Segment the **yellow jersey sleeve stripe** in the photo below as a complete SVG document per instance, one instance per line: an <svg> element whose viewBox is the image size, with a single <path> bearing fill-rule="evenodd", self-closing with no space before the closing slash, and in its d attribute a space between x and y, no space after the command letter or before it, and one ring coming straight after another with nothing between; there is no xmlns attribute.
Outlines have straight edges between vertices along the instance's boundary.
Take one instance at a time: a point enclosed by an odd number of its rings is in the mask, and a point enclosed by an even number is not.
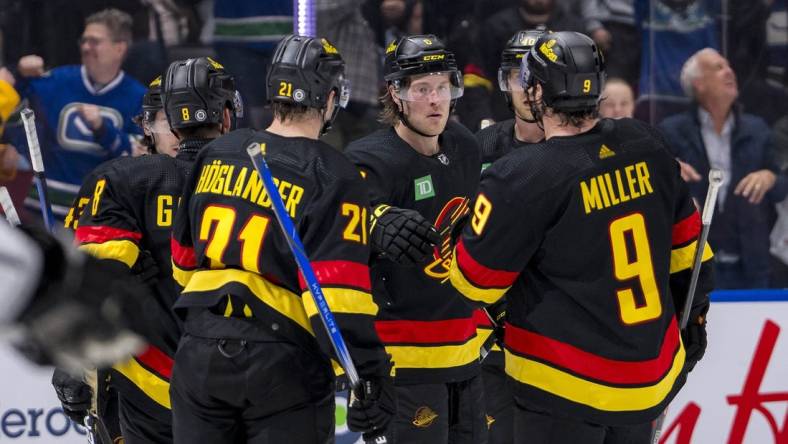
<svg viewBox="0 0 788 444"><path fill-rule="evenodd" d="M468 73L463 75L464 88L482 87L490 91L493 89L493 85L491 81L483 77L476 74Z"/></svg>
<svg viewBox="0 0 788 444"><path fill-rule="evenodd" d="M171 409L171 404L169 394L169 383L148 370L132 358L125 362L113 365L113 368L123 375L138 387L150 398L167 409Z"/></svg>
<svg viewBox="0 0 788 444"><path fill-rule="evenodd" d="M79 248L89 254L100 259L109 259L118 261L123 263L130 268L136 263L140 252L139 248L134 242L127 240L114 240L100 243L89 243L80 245Z"/></svg>
<svg viewBox="0 0 788 444"><path fill-rule="evenodd" d="M693 242L683 247L671 250L670 271L671 274L692 268L694 255L697 248L697 241L693 241ZM712 258L713 258L713 253L708 243L706 243L704 249L702 260L704 262Z"/></svg>
<svg viewBox="0 0 788 444"><path fill-rule="evenodd" d="M421 369L431 369L450 368L462 366L478 360L480 356L480 348L482 343L478 335L470 339L465 344L441 346L401 346L389 345L385 347L387 353L391 355L396 369L414 368Z"/></svg>
<svg viewBox="0 0 788 444"><path fill-rule="evenodd" d="M374 302L371 294L360 290L341 288L329 288L323 288L323 292L329 307L333 313L356 314L362 314L374 316L378 314L378 307ZM309 291L302 292L302 300L308 318L318 314L318 309L314 302L313 298Z"/></svg>
<svg viewBox="0 0 788 444"><path fill-rule="evenodd" d="M469 281L466 278L459 267L457 259L452 261L449 273L451 284L462 294L467 298L473 301L479 302L490 305L502 297L510 287L500 288L480 288L474 285Z"/></svg>
<svg viewBox="0 0 788 444"><path fill-rule="evenodd" d="M180 287L185 288L188 284L191 278L194 274L196 270L188 270L180 268L175 262L176 261L172 261L172 269L173 277L176 282Z"/></svg>

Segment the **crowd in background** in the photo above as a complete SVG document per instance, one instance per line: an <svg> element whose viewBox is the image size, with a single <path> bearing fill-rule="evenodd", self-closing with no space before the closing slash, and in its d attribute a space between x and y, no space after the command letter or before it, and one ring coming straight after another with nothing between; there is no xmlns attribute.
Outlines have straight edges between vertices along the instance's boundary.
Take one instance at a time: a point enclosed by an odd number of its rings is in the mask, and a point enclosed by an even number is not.
<svg viewBox="0 0 788 444"><path fill-rule="evenodd" d="M731 177L720 196L718 224L727 227L711 239L720 263L734 271L723 284L730 289L788 285L788 187L783 171L788 165L788 0L496 0L315 0L318 36L329 38L346 60L352 88L351 102L325 140L338 149L377 128L378 100L382 86L382 61L387 45L405 34L436 34L454 51L464 75L465 92L455 111L455 118L475 132L486 122L512 118L498 85L497 72L503 46L516 31L544 25L549 29L578 31L588 34L605 53L609 79L600 111L604 117L636 117L659 127L676 151L684 177L697 196L708 186L702 173L714 166L723 169ZM172 60L211 54L236 76L245 111L239 125L265 129L272 116L265 102L265 73L275 44L293 29L293 0L0 0L1 51L0 92L9 85L20 91L21 107L37 96L27 86L43 84L34 80L52 68L80 64L96 71L85 58L103 50L110 59L115 49L127 77L147 86ZM132 19L127 36L118 37L111 29L104 48L101 37L86 37L85 19L106 7L126 12ZM102 119L97 109L87 106L77 109L97 138L103 138L107 157L134 153L134 129L126 127L130 141L114 142L102 122L122 126L121 120ZM30 179L25 153L24 140L0 146L0 163L18 163L17 177L0 177L10 188L26 188ZM21 124L2 101L0 117L6 130L5 142L10 142ZM130 85L137 97L128 104L139 106L144 89Z"/></svg>

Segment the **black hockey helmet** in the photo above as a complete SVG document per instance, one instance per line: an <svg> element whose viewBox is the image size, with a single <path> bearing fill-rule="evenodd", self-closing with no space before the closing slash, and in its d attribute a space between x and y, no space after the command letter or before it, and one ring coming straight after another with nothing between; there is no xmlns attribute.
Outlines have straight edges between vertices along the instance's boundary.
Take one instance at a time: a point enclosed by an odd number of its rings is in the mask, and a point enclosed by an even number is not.
<svg viewBox="0 0 788 444"><path fill-rule="evenodd" d="M321 110L326 109L329 93L335 90L335 104L333 114L320 133L326 132L330 127L340 108L346 107L350 97L350 83L345 77L345 64L339 52L327 39L293 35L289 35L280 42L275 50L267 76L267 97L268 101L300 105Z"/></svg>
<svg viewBox="0 0 788 444"><path fill-rule="evenodd" d="M229 108L234 114L234 118L242 117L242 107L240 96L236 90L234 78L225 70L223 66L209 57L202 57L176 61L169 66L163 78L162 97L165 111L171 128L176 129L212 124L220 124L223 119L224 108Z"/></svg>
<svg viewBox="0 0 788 444"><path fill-rule="evenodd" d="M501 54L501 60L498 72L498 79L499 87L503 92L507 92L511 90L508 80L511 70L515 69L519 70L521 67L522 60L539 38L548 31L544 25L539 25L537 28L533 29L519 31L512 36L507 43Z"/></svg>
<svg viewBox="0 0 788 444"><path fill-rule="evenodd" d="M455 57L435 35L428 35L419 35L405 36L397 42L393 42L387 47L386 52L384 71L384 79L395 87L400 99L405 100L412 100L406 93L403 80L415 75L449 73L451 88L451 100L455 100L463 95L463 76L458 68Z"/></svg>
<svg viewBox="0 0 788 444"><path fill-rule="evenodd" d="M147 149L149 153L155 153L155 142L152 136L146 131L146 126L151 124L155 121L157 113L163 109L161 94L161 76L157 76L148 86L148 88L143 97L142 108L142 113L133 118L133 122L143 129L143 135L140 141Z"/></svg>
<svg viewBox="0 0 788 444"><path fill-rule="evenodd" d="M606 78L603 55L592 39L583 34L575 32L556 32L542 35L523 60L521 68L521 80L524 87L529 88L539 83L542 87L542 100L545 105L559 112L590 111L596 107Z"/></svg>
<svg viewBox="0 0 788 444"><path fill-rule="evenodd" d="M157 112L163 109L161 84L162 82L162 76L158 76L148 85L148 89L143 97L142 110L142 121L147 121L149 122L155 120Z"/></svg>

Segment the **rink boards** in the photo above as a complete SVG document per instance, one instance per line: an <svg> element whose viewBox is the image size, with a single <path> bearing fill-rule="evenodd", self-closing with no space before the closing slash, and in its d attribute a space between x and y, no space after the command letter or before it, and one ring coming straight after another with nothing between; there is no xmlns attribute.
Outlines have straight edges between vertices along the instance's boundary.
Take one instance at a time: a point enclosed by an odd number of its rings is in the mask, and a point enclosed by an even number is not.
<svg viewBox="0 0 788 444"><path fill-rule="evenodd" d="M688 382L671 406L661 442L680 444L696 443L763 444L773 443L788 444L788 291L729 291L714 293L712 307L708 316L709 347L703 360L690 375ZM50 384L51 370L38 368L21 361L9 347L1 346L0 351L0 376L3 382L0 388L0 442L35 443L87 443L83 429L69 422L61 410ZM337 396L337 444L360 443L357 436L349 433L344 425L345 397Z"/></svg>

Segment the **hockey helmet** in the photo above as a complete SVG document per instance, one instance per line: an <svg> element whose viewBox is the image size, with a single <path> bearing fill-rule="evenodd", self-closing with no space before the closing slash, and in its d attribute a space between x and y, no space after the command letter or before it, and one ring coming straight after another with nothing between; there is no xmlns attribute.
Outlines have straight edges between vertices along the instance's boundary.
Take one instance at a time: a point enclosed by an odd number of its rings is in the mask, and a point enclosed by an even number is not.
<svg viewBox="0 0 788 444"><path fill-rule="evenodd" d="M431 96L432 91L412 91L405 80L412 76L449 74L450 86L446 91L436 91L441 99L448 99L455 100L463 95L464 88L462 74L458 68L455 57L435 35L428 35L421 35L405 36L397 42L391 42L386 51L384 74L385 80L394 86L395 94L399 99L407 101L419 101L427 99Z"/></svg>
<svg viewBox="0 0 788 444"><path fill-rule="evenodd" d="M329 94L332 90L336 91L336 110L340 107L344 108L350 100L350 83L344 76L345 64L338 50L327 39L292 35L284 38L276 48L267 77L267 99L271 101L301 105L311 108L322 109L326 107Z"/></svg>
<svg viewBox="0 0 788 444"><path fill-rule="evenodd" d="M143 97L142 110L142 121L151 121L155 120L157 112L163 109L161 92L162 92L161 88L162 76L157 76L149 85L147 90Z"/></svg>
<svg viewBox="0 0 788 444"><path fill-rule="evenodd" d="M530 88L539 83L542 87L542 100L546 106L560 112L589 111L597 106L606 76L603 55L591 38L580 33L567 31L545 34L540 37L523 60L521 67L521 81L524 88Z"/></svg>
<svg viewBox="0 0 788 444"><path fill-rule="evenodd" d="M538 39L540 37L547 32L546 27L540 24L537 28L533 29L519 31L510 38L502 52L500 66L498 72L498 78L499 88L504 92L510 92L512 88L521 88L519 81L514 84L509 83L509 77L512 70L519 70L521 67L522 60Z"/></svg>
<svg viewBox="0 0 788 444"><path fill-rule="evenodd" d="M240 96L236 90L234 78L225 70L223 66L209 57L202 57L176 61L169 66L163 79L162 96L165 111L171 128L176 129L212 124L220 124L223 119L224 108L229 108L236 118L243 116L242 106Z"/></svg>

